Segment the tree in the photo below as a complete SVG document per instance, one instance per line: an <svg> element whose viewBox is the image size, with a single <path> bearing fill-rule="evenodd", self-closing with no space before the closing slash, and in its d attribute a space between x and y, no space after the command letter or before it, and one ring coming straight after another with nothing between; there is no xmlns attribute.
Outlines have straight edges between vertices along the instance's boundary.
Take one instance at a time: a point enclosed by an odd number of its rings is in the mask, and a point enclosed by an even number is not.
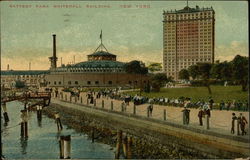
<svg viewBox="0 0 250 160"><path fill-rule="evenodd" d="M17 89L24 88L25 87L25 83L22 81L18 80L16 81L15 82L15 88L19 88Z"/></svg>
<svg viewBox="0 0 250 160"><path fill-rule="evenodd" d="M168 81L168 79L166 75L167 74L161 73L156 73L158 74L154 74L151 78L151 84L153 91L159 92L161 87L164 87Z"/></svg>
<svg viewBox="0 0 250 160"><path fill-rule="evenodd" d="M192 79L196 79L199 74L198 70L198 66L196 65L191 65L193 66L189 66L188 70L189 74L192 78Z"/></svg>
<svg viewBox="0 0 250 160"><path fill-rule="evenodd" d="M152 63L148 66L148 70L152 72L159 71L163 70L162 69L162 63Z"/></svg>
<svg viewBox="0 0 250 160"><path fill-rule="evenodd" d="M134 60L135 61L132 61L128 63L125 64L125 70L127 73L142 74L147 74L148 72L148 68L146 67L145 66L142 62Z"/></svg>
<svg viewBox="0 0 250 160"><path fill-rule="evenodd" d="M182 69L179 73L179 79L188 80L189 80L189 74L188 70L184 69Z"/></svg>
<svg viewBox="0 0 250 160"><path fill-rule="evenodd" d="M197 64L198 68L198 74L202 80L205 87L206 86L208 89L210 95L212 93L209 82L210 76L210 72L212 65L213 64L207 63L199 63Z"/></svg>
<svg viewBox="0 0 250 160"><path fill-rule="evenodd" d="M234 59L231 61L232 65L232 76L233 80L236 80L238 82L242 85L242 91L247 91L248 77L248 66L249 62L247 57L239 56L241 55L236 55Z"/></svg>
<svg viewBox="0 0 250 160"><path fill-rule="evenodd" d="M216 79L217 80L222 80L227 81L231 79L232 77L232 67L231 63L230 63L226 61L225 62L213 64L211 69L210 71L211 77Z"/></svg>

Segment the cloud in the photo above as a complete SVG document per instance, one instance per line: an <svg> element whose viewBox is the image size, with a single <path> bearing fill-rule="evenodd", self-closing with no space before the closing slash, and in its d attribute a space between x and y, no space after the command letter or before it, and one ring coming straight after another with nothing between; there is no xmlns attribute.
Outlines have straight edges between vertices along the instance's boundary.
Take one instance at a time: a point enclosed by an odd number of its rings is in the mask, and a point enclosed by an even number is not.
<svg viewBox="0 0 250 160"><path fill-rule="evenodd" d="M232 41L230 45L228 46L223 45L219 45L215 47L215 60L225 61L229 61L233 59L236 55L248 56L248 44L242 43L238 41Z"/></svg>

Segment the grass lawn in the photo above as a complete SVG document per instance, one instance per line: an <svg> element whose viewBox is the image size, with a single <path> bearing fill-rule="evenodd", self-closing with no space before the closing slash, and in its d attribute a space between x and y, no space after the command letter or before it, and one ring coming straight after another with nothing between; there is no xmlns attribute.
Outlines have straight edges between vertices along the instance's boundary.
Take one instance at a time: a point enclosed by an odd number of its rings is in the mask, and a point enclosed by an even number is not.
<svg viewBox="0 0 250 160"><path fill-rule="evenodd" d="M244 102L249 99L248 98L248 92L242 92L241 90L241 86L225 86L227 87L221 86L211 86L212 93L210 96L206 87L200 87L180 88L162 88L160 92L152 92L148 93L142 92L142 96L153 97L158 97L177 98L182 97L180 96L186 97L190 97L192 102L199 101L197 100L202 99L208 102L208 98L211 96L215 102L216 103L218 103L222 101L220 100L224 100L224 102L236 100L239 100ZM133 92L135 91L131 91L129 92L125 92L131 95L139 94L139 91Z"/></svg>

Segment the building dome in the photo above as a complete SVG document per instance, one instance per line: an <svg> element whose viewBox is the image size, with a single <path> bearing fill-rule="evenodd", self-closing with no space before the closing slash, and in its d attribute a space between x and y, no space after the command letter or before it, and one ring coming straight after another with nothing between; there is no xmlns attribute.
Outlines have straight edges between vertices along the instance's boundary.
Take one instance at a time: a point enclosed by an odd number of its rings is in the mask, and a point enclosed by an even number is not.
<svg viewBox="0 0 250 160"><path fill-rule="evenodd" d="M123 68L125 64L126 63L116 61L102 60L95 60L91 61L81 62L70 66L70 68Z"/></svg>
<svg viewBox="0 0 250 160"><path fill-rule="evenodd" d="M114 61L116 61L116 55L110 53L106 51L101 50L101 51L94 52L93 54L88 55L88 61L105 60Z"/></svg>

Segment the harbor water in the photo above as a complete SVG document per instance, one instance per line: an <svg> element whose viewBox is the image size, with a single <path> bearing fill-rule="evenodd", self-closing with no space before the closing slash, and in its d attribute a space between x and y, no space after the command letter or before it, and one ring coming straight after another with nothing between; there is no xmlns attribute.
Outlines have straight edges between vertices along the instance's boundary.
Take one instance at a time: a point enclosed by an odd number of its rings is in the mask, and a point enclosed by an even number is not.
<svg viewBox="0 0 250 160"><path fill-rule="evenodd" d="M114 159L114 150L109 145L98 143L92 143L91 139L87 135L83 133L78 133L74 130L70 129L63 125L63 130L60 132L57 131L57 127L54 119L51 119L44 115L42 115L42 120L38 121L37 117L36 112L33 111L28 113L28 138L21 138L20 133L20 127L21 117L20 119L21 111L24 107L23 103L16 101L7 103L7 110L9 117L10 121L6 124L4 124L3 114L1 116L1 120L2 126L1 130L2 140L2 148L3 156L7 159L59 159L59 139L61 135L71 135L71 159L96 159L100 158L107 159Z"/></svg>

